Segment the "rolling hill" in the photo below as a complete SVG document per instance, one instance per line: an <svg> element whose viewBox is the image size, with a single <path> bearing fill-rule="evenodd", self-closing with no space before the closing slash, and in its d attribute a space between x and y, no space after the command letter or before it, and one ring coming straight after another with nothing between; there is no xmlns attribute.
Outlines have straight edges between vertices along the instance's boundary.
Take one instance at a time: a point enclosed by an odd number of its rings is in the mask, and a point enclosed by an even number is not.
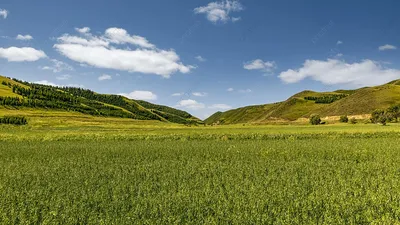
<svg viewBox="0 0 400 225"><path fill-rule="evenodd" d="M385 109L394 104L400 104L400 80L396 80L383 85L371 87L366 87L354 90L339 90L331 92L324 92L304 91L296 94L285 101L271 104L249 106L231 110L224 112L217 112L205 120L205 124L228 124L251 123L264 123L274 121L295 121L303 118L307 118L312 114L318 114L324 117L346 115L352 116L368 114L372 113L376 109Z"/></svg>
<svg viewBox="0 0 400 225"><path fill-rule="evenodd" d="M145 101L129 99L123 96L115 95L100 94L86 89L70 87L56 87L31 83L0 76L0 108L7 110L22 111L28 109L41 109L53 111L60 111L75 112L88 115L104 117L127 118L138 120L155 120L183 124L194 124L203 123L199 119L184 111L165 106L153 104Z"/></svg>

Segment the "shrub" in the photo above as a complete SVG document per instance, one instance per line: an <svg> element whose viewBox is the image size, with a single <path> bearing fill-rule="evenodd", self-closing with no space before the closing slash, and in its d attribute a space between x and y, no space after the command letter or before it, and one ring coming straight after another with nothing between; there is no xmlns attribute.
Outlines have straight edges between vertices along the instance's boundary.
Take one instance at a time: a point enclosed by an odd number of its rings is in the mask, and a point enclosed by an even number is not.
<svg viewBox="0 0 400 225"><path fill-rule="evenodd" d="M384 126L385 126L388 121L390 121L390 120L387 114L384 114L378 118L378 122Z"/></svg>
<svg viewBox="0 0 400 225"><path fill-rule="evenodd" d="M343 123L348 123L349 119L348 118L346 115L344 115L340 117L339 121Z"/></svg>
<svg viewBox="0 0 400 225"><path fill-rule="evenodd" d="M318 125L321 124L321 119L319 115L315 114L313 114L312 116L311 114L310 121L309 119L310 124L314 125Z"/></svg>
<svg viewBox="0 0 400 225"><path fill-rule="evenodd" d="M380 109L378 109L374 111L371 115L371 119L370 119L372 123L378 123L380 122L382 117L384 117L385 113L385 111Z"/></svg>
<svg viewBox="0 0 400 225"><path fill-rule="evenodd" d="M394 105L390 107L389 107L386 112L388 114L388 118L390 121L397 122L399 117L400 117L400 105Z"/></svg>
<svg viewBox="0 0 400 225"><path fill-rule="evenodd" d="M350 119L350 123L353 124L357 124L357 119L353 117L353 118Z"/></svg>
<svg viewBox="0 0 400 225"><path fill-rule="evenodd" d="M2 118L0 118L0 124L8 124L21 125L25 125L27 124L27 120L26 117L22 116L6 116Z"/></svg>

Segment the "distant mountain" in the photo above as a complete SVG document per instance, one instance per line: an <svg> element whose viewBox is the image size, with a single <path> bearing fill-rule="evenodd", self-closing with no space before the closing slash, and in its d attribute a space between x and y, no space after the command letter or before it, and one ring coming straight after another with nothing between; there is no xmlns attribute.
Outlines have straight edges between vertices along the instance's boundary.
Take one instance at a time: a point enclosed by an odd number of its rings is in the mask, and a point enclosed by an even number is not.
<svg viewBox="0 0 400 225"><path fill-rule="evenodd" d="M295 121L302 118L307 118L312 114L318 114L321 116L360 115L372 113L376 109L385 109L394 104L400 104L400 80L396 80L386 84L373 87L367 87L354 90L339 90L332 92L324 92L304 91L294 95L285 101L271 104L249 106L231 110L224 112L217 112L205 120L205 124L215 124L213 123L224 124L253 123L260 123L274 121Z"/></svg>
<svg viewBox="0 0 400 225"><path fill-rule="evenodd" d="M98 94L90 90L80 88L68 87L56 87L31 83L21 81L1 76L0 77L0 107L4 107L10 110L16 109L21 110L28 108L39 108L51 110L74 111L95 116L112 117L129 118L139 120L156 120L184 124L192 124L203 123L199 119L184 111L165 106L153 104L145 101L129 99L125 97L117 95Z"/></svg>

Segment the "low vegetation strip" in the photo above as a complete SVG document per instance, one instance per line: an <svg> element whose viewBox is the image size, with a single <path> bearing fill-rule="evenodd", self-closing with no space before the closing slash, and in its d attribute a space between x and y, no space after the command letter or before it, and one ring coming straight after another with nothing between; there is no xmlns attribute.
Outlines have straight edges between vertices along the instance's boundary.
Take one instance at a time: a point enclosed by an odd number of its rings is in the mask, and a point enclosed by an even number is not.
<svg viewBox="0 0 400 225"><path fill-rule="evenodd" d="M44 141L80 141L89 140L108 141L106 140L121 141L148 140L157 140L161 141L166 140L178 140L182 141L197 140L217 140L221 141L242 140L301 140L324 139L367 139L390 138L400 138L400 131L386 131L384 132L331 132L319 133L279 134L247 133L216 133L210 134L199 132L200 133L185 134L181 132L166 134L160 134L154 133L144 134L109 132L78 132L74 133L66 132L55 132L57 133L40 132L36 134L28 135L24 135L9 133L0 133L0 142L11 141L33 141L37 140Z"/></svg>

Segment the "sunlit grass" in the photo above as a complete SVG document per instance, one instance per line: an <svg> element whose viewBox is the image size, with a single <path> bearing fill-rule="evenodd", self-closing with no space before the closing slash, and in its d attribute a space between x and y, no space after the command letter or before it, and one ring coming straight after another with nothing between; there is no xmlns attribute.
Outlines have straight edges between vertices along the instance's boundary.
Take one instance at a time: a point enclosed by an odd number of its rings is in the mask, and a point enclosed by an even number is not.
<svg viewBox="0 0 400 225"><path fill-rule="evenodd" d="M173 141L169 140L157 141L77 141L43 142L36 141L24 142L5 142L0 145L0 222L5 224L26 223L91 224L159 224L182 223L277 224L356 224L371 223L394 224L400 217L400 172L400 148L395 138L369 139L339 139L320 140L237 140L225 141L209 140Z"/></svg>
<svg viewBox="0 0 400 225"><path fill-rule="evenodd" d="M190 224L370 224L395 224L400 218L400 144L400 127L397 123L384 126L369 124L333 124L317 126L305 125L262 125L200 126L188 127L171 123L85 116L75 113L40 110L23 110L30 123L25 126L0 125L0 224Z"/></svg>

